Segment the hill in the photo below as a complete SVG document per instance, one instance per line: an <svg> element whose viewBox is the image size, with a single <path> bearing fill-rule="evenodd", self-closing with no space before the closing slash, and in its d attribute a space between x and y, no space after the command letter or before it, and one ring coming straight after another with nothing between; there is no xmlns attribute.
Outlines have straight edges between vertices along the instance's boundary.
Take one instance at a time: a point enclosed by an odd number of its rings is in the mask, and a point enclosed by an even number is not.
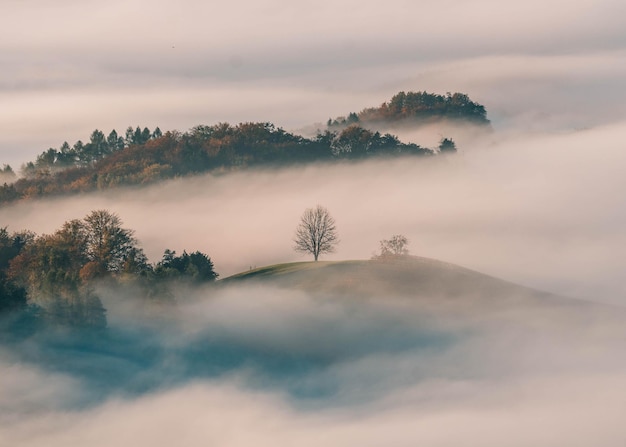
<svg viewBox="0 0 626 447"><path fill-rule="evenodd" d="M393 96L389 101L384 102L378 107L365 108L359 112L351 112L347 116L328 120L327 124L329 128L348 126L358 124L368 127L374 127L385 124L404 124L412 126L420 126L442 120L471 124L481 126L488 126L490 123L484 106L471 100L468 95L461 93L448 93L444 95L429 93L424 91L412 92L406 92L402 91Z"/></svg>
<svg viewBox="0 0 626 447"><path fill-rule="evenodd" d="M337 299L360 306L364 301L374 304L395 303L434 321L446 321L465 326L496 321L523 331L550 331L555 324L565 323L574 330L583 332L591 327L612 327L609 323L622 325L626 318L626 308L566 297L522 286L456 265L428 258L411 256L400 256L392 259L330 262L300 262L268 266L237 274L218 281L217 285L224 287L246 286L265 287L302 291L321 300Z"/></svg>
<svg viewBox="0 0 626 447"><path fill-rule="evenodd" d="M73 149L66 142L60 151L50 149L40 156L35 163L30 162L22 168L22 177L12 182L0 186L0 203L24 199L64 194L73 194L133 185L144 185L171 178L208 173L221 173L257 167L273 167L312 163L329 163L373 157L412 156L431 156L439 153L434 149L427 149L411 143L404 143L392 135L369 131L356 126L337 132L326 132L310 139L287 132L269 123L242 123L236 126L223 123L212 126L197 126L185 133L170 131L137 143L132 142L125 146L108 146L95 150L96 142L84 144L78 142ZM99 130L91 135L104 135Z"/></svg>
<svg viewBox="0 0 626 447"><path fill-rule="evenodd" d="M224 286L249 283L266 284L289 288L301 289L312 293L366 297L387 297L392 296L413 298L425 302L436 300L440 302L444 301L458 305L468 304L472 306L480 304L491 305L533 304L552 305L580 305L584 302L525 287L456 265L428 258L412 256L399 256L386 259L360 260L332 262L300 262L274 265L243 272L223 279L218 282Z"/></svg>
<svg viewBox="0 0 626 447"><path fill-rule="evenodd" d="M412 156L429 156L457 151L453 140L443 136L437 148L426 148L414 143L401 142L397 136L376 128L375 123L402 122L412 126L443 119L483 125L489 123L484 106L470 100L467 95L458 93L444 96L423 92L401 92L378 108L367 108L358 114L352 113L346 118L330 120L328 128L309 138L289 132L268 122L250 122L233 125L222 123L196 126L184 133L174 130L162 132L157 126L154 130L128 127L123 138L114 128L108 135L97 129L92 132L87 143L80 140L71 145L66 141L58 148L44 150L35 160L22 165L19 179L10 166L4 164L0 171L0 204L23 199L63 194L72 194L132 185L143 185L171 178L210 172L218 173L260 166L280 166L311 163L328 163L373 157Z"/></svg>

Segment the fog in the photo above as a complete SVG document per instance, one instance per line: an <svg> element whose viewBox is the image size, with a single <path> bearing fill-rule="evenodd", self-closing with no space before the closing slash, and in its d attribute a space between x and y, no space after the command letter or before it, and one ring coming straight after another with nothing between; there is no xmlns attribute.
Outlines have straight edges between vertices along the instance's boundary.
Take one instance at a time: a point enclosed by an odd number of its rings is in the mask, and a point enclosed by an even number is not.
<svg viewBox="0 0 626 447"><path fill-rule="evenodd" d="M532 287L618 307L587 307L575 301L498 305L503 296L491 296L494 306L466 297L450 302L397 294L398 285L371 284L371 291L389 288L382 296L315 293L268 284L176 291L178 307L147 313L133 302L133 291L100 290L110 323L105 336L47 332L23 341L6 344L0 349L0 433L10 444L28 446L137 444L154 445L213 443L221 445L277 444L318 445L459 445L471 439L485 446L623 445L625 342L623 273L625 232L623 154L620 147L626 125L620 122L587 130L536 133L496 132L479 138L454 129L461 151L452 157L401 159L242 172L174 180L148 187L21 203L0 209L0 218L12 231L27 227L40 233L53 231L65 221L101 207L118 213L154 262L167 249L208 252L222 277L257 266L308 259L293 252L291 238L303 209L322 203L336 219L341 242L329 260L368 259L378 248L378 241L398 232L409 237L411 253L451 262Z"/></svg>
<svg viewBox="0 0 626 447"><path fill-rule="evenodd" d="M0 209L0 219L13 231L26 229L49 234L69 219L83 217L92 210L104 208L120 215L126 227L136 230L136 236L152 262L158 261L166 248L180 252L200 250L210 255L222 277L263 265L308 259L292 251L294 230L304 209L319 203L327 207L336 220L341 241L336 252L324 259L368 259L378 248L378 242L394 234L404 234L410 241L409 249L413 254L444 260L522 284L568 296L625 304L622 266L626 264L624 252L615 248L626 243L626 208L622 192L626 186L621 168L626 160L618 142L623 140L626 124L620 123L587 130L522 136L494 133L481 140L458 138L460 152L454 156L365 162L354 164L321 165L278 170L245 171L219 176L209 175L173 180L142 189L126 189L60 199L24 202Z"/></svg>
<svg viewBox="0 0 626 447"><path fill-rule="evenodd" d="M179 306L148 315L128 305L131 297L100 290L110 315L106 334L80 335L55 330L1 349L0 428L5 442L19 446L104 445L129 442L140 445L196 445L200 442L233 445L291 443L302 445L382 444L411 445L420 442L454 447L469 437L482 445L543 446L558 442L581 447L596 443L613 447L623 444L624 378L624 314L611 309L524 304L497 311L481 305L461 311L422 296L397 296L392 286L387 295L365 300L351 296L315 294L280 287L255 285L189 290L179 294Z"/></svg>
<svg viewBox="0 0 626 447"><path fill-rule="evenodd" d="M97 289L107 310L108 328L99 334L47 328L29 337L0 335L0 443L15 446L199 445L255 445L532 446L624 446L623 416L626 412L625 316L626 210L623 142L626 136L626 64L625 3L617 0L475 1L299 2L280 0L215 2L129 1L3 1L4 26L0 27L0 161L15 168L48 148L87 139L93 129L124 131L128 125L184 131L195 125L221 122L268 121L291 131L309 135L329 118L380 105L399 91L462 92L486 107L493 131L484 133L446 123L419 128L389 128L403 140L434 148L442 136L453 137L460 151L453 156L368 161L245 171L172 180L147 187L22 202L0 208L0 226L48 233L101 207L118 214L154 263L166 249L207 252L221 277L275 263L308 260L292 250L294 230L304 209L322 204L336 220L341 244L322 260L370 259L381 240L400 233L408 237L411 254L441 260L567 298L507 301L508 296L461 297L456 301L405 293L405 288L368 277L369 295L316 291L270 283L175 289L176 306L147 308L132 289Z"/></svg>

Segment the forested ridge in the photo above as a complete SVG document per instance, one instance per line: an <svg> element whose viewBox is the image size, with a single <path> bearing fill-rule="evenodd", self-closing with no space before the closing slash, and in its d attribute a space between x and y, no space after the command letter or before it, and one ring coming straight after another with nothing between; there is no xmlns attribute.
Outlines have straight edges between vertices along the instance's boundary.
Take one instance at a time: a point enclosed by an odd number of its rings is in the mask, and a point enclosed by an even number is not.
<svg viewBox="0 0 626 447"><path fill-rule="evenodd" d="M346 116L328 120L327 127L332 128L343 127L347 125L360 124L369 126L380 124L424 124L439 120L445 120L466 122L478 125L490 125L484 106L471 100L468 95L461 93L448 93L442 95L419 91L421 92L400 92L392 97L390 101L384 102L378 107L366 108L359 112L351 112Z"/></svg>
<svg viewBox="0 0 626 447"><path fill-rule="evenodd" d="M329 121L327 129L319 130L314 138L306 138L289 132L268 122L250 122L234 125L223 123L195 126L186 132L172 131L163 132L158 128L128 127L123 137L114 129L107 134L97 129L92 132L88 142L78 140L72 145L65 141L59 148L50 148L41 153L35 160L22 165L19 179L7 164L0 171L0 176L5 183L0 188L0 203L6 203L21 199L92 191L130 185L143 185L170 178L209 172L224 172L258 166L272 166L396 156L430 156L445 152L455 152L456 146L450 138L442 138L437 148L427 148L411 143L403 143L396 136L375 130L375 122L407 118L429 122L434 119L454 117L474 123L488 124L484 107L471 101L466 95L456 93L444 96L425 93L401 92L379 108L365 109L358 114L351 113L348 117Z"/></svg>

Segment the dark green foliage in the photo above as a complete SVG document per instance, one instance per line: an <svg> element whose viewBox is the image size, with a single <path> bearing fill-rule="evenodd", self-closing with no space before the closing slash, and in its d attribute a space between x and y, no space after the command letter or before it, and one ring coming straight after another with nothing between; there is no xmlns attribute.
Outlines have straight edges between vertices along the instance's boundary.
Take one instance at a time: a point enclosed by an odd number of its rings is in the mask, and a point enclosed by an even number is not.
<svg viewBox="0 0 626 447"><path fill-rule="evenodd" d="M1 316L14 311L22 310L26 307L27 299L26 290L7 278L5 272L0 272L0 316Z"/></svg>
<svg viewBox="0 0 626 447"><path fill-rule="evenodd" d="M107 138L107 143L109 150L109 152L114 152L118 150L120 150L124 148L124 139L118 135L115 129L113 129L109 134Z"/></svg>
<svg viewBox="0 0 626 447"><path fill-rule="evenodd" d="M28 232L9 234L6 228L0 228L0 316L17 311L25 309L27 302L26 290L9 277L9 266L11 261L18 256L33 236Z"/></svg>
<svg viewBox="0 0 626 447"><path fill-rule="evenodd" d="M439 147L438 147L440 152L445 153L453 153L457 151L456 145L454 141L452 139L448 138L443 138L440 142Z"/></svg>
<svg viewBox="0 0 626 447"><path fill-rule="evenodd" d="M433 155L433 151L414 144L406 144L399 141L398 138L390 134L386 134L382 135L378 132L374 132L356 125L350 125L338 133L326 131L324 134L320 134L320 138L329 138L333 156L340 158L351 158L355 159L378 155L379 156L404 155Z"/></svg>
<svg viewBox="0 0 626 447"><path fill-rule="evenodd" d="M3 177L8 179L12 179L16 177L16 176L11 166L7 164L4 164L0 170L0 177Z"/></svg>
<svg viewBox="0 0 626 447"><path fill-rule="evenodd" d="M16 188L15 184L10 184L4 183L0 188L0 203L5 203L14 201L22 197L22 195Z"/></svg>
<svg viewBox="0 0 626 447"><path fill-rule="evenodd" d="M351 112L347 118L341 117L328 121L328 127L344 127L356 123L374 124L385 122L399 122L406 121L426 123L441 119L463 121L481 125L488 125L489 121L486 116L485 107L471 100L466 94L460 93L441 95L424 92L399 92L388 102L383 103L380 107L367 108L358 113Z"/></svg>
<svg viewBox="0 0 626 447"><path fill-rule="evenodd" d="M213 263L207 255L198 251L188 254L185 250L181 256L176 256L176 252L166 249L163 256L162 260L155 265L154 272L155 276L160 279L181 279L188 280L192 282L210 282L216 280L219 275L215 272Z"/></svg>
<svg viewBox="0 0 626 447"><path fill-rule="evenodd" d="M92 132L88 143L84 143L79 139L71 148L67 142L63 143L59 149L50 148L39 155L34 162L29 162L23 165L21 169L22 176L30 179L44 177L60 170L75 167L88 167L113 153L121 150L130 145L144 144L151 139L158 138L163 134L157 127L153 133L147 127L142 130L139 126L134 130L130 126L126 132L126 139L120 137L114 128L107 136L101 131L96 129ZM13 173L9 165L9 171L0 171L1 174L9 175Z"/></svg>
<svg viewBox="0 0 626 447"><path fill-rule="evenodd" d="M148 264L148 259L141 248L135 247L134 246L128 249L123 260L121 271L122 273L144 275L148 273L153 268Z"/></svg>
<svg viewBox="0 0 626 447"><path fill-rule="evenodd" d="M70 147L68 143L64 142L59 150L56 155L55 164L61 169L70 167L75 165L77 161L77 155L74 149Z"/></svg>

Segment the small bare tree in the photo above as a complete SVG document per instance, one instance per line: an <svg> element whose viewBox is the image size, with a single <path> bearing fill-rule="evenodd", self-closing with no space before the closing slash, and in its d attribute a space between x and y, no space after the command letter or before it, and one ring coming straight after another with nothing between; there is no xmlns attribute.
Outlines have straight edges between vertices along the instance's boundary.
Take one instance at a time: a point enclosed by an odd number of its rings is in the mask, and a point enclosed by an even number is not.
<svg viewBox="0 0 626 447"><path fill-rule="evenodd" d="M381 252L379 257L381 258L393 256L400 256L407 255L409 252L407 246L409 241L405 236L401 235L394 235L389 239L380 241L380 250Z"/></svg>
<svg viewBox="0 0 626 447"><path fill-rule="evenodd" d="M294 250L305 253L310 253L314 256L314 260L317 261L320 254L325 253L332 253L339 241L334 220L326 208L318 205L314 208L306 209L296 230L294 241L295 245Z"/></svg>

